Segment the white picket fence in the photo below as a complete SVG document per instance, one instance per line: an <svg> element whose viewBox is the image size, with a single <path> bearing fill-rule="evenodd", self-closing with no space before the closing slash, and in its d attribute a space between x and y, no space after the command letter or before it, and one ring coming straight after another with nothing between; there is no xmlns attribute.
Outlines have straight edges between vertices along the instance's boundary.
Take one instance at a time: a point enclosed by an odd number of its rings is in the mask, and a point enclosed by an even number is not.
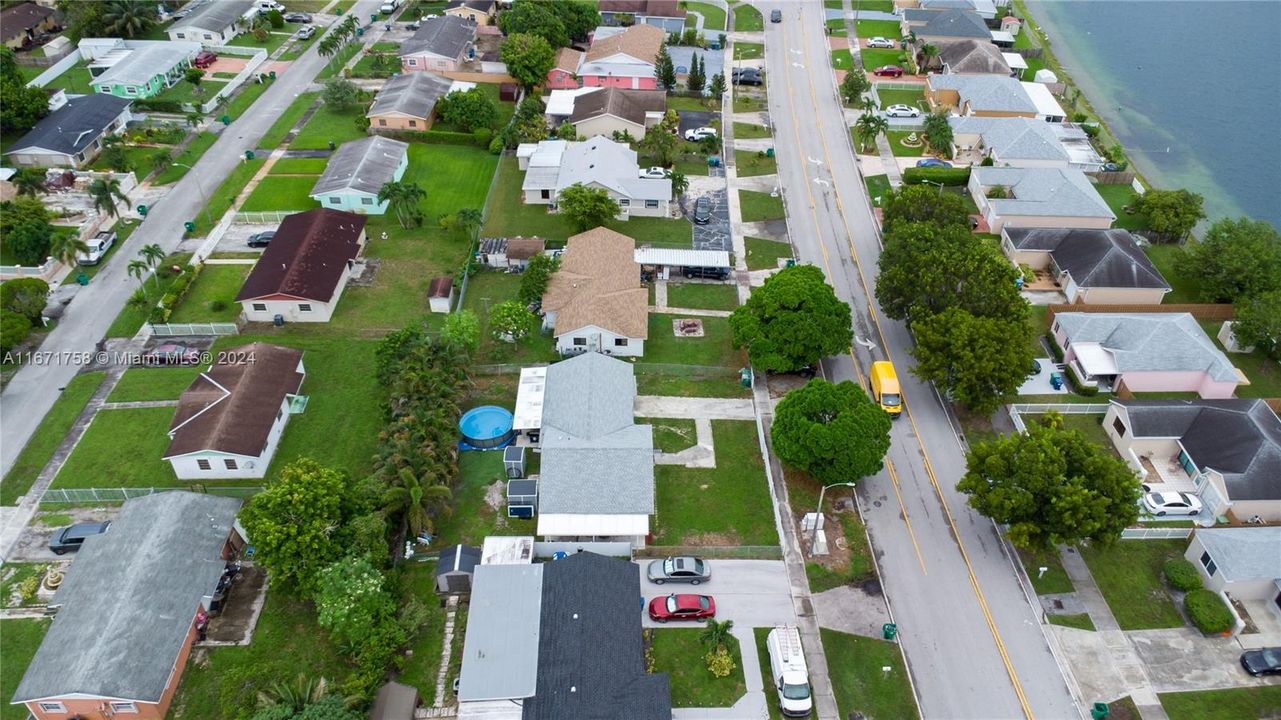
<svg viewBox="0 0 1281 720"><path fill-rule="evenodd" d="M235 323L169 323L165 324L149 324L150 333L157 337L208 336L237 335L239 331Z"/></svg>
<svg viewBox="0 0 1281 720"><path fill-rule="evenodd" d="M235 213L232 220L232 224L280 224L286 217L301 211L264 211L260 212L239 212Z"/></svg>
<svg viewBox="0 0 1281 720"><path fill-rule="evenodd" d="M1048 403L1046 404L1014 404L1009 406L1008 410L1012 423L1019 432L1026 432L1026 425L1021 416L1025 414L1036 415L1054 412L1065 415L1078 414L1105 414L1110 406L1106 403Z"/></svg>
<svg viewBox="0 0 1281 720"><path fill-rule="evenodd" d="M1168 528L1125 528L1121 534L1121 539L1148 540L1175 539L1187 539L1192 533L1194 528L1186 527L1172 527Z"/></svg>

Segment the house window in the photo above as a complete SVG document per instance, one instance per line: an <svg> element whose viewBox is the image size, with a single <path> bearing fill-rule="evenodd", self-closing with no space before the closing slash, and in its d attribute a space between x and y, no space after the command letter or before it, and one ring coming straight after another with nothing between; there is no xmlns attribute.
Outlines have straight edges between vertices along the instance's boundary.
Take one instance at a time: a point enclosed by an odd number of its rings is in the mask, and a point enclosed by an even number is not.
<svg viewBox="0 0 1281 720"><path fill-rule="evenodd" d="M657 209L659 206L659 200L645 200L645 207L648 209Z"/></svg>
<svg viewBox="0 0 1281 720"><path fill-rule="evenodd" d="M110 703L112 712L123 713L137 713L138 711L136 705L132 702L113 701Z"/></svg>
<svg viewBox="0 0 1281 720"><path fill-rule="evenodd" d="M109 94L111 91L109 87L105 86L101 86L98 88L100 93Z"/></svg>
<svg viewBox="0 0 1281 720"><path fill-rule="evenodd" d="M620 207L626 208L630 206L630 199L626 198L621 198L618 200Z"/></svg>
<svg viewBox="0 0 1281 720"><path fill-rule="evenodd" d="M204 39L208 40L212 40L214 35L207 33L204 34Z"/></svg>
<svg viewBox="0 0 1281 720"><path fill-rule="evenodd" d="M1208 575L1214 576L1217 571L1217 566L1207 551L1201 554L1200 559L1201 564L1205 569Z"/></svg>
<svg viewBox="0 0 1281 720"><path fill-rule="evenodd" d="M341 198L336 196L329 197L329 202L333 205L341 205Z"/></svg>
<svg viewBox="0 0 1281 720"><path fill-rule="evenodd" d="M228 458L224 459L224 463L225 469L230 470L237 470L237 464L236 459Z"/></svg>
<svg viewBox="0 0 1281 720"><path fill-rule="evenodd" d="M628 347L628 338L616 338L614 341L614 347Z"/></svg>
<svg viewBox="0 0 1281 720"><path fill-rule="evenodd" d="M45 712L56 712L63 713L67 712L64 705L60 702L45 701L39 703L39 708Z"/></svg>
<svg viewBox="0 0 1281 720"><path fill-rule="evenodd" d="M408 58L407 60L407 64L412 67L417 66L417 60L414 58Z"/></svg>
<svg viewBox="0 0 1281 720"><path fill-rule="evenodd" d="M542 190L541 193L541 199L550 199L550 190Z"/></svg>
<svg viewBox="0 0 1281 720"><path fill-rule="evenodd" d="M408 121L408 126L411 127L417 127L417 121L412 119Z"/></svg>
<svg viewBox="0 0 1281 720"><path fill-rule="evenodd" d="M1186 451L1181 451L1178 460L1181 466L1189 476L1194 477L1199 473L1196 466Z"/></svg>
<svg viewBox="0 0 1281 720"><path fill-rule="evenodd" d="M580 337L574 337L573 340L573 346L586 346L587 342L586 338Z"/></svg>
<svg viewBox="0 0 1281 720"><path fill-rule="evenodd" d="M252 303L252 310L259 312L263 312L267 311L267 307L265 303Z"/></svg>
<svg viewBox="0 0 1281 720"><path fill-rule="evenodd" d="M176 38L181 39L185 39L185 34L181 32L177 32L179 33L175 33Z"/></svg>
<svg viewBox="0 0 1281 720"><path fill-rule="evenodd" d="M386 127L387 123L386 119L380 118L378 122L380 127L381 126Z"/></svg>
<svg viewBox="0 0 1281 720"><path fill-rule="evenodd" d="M373 198L365 197L361 199L362 205L373 205L374 203Z"/></svg>
<svg viewBox="0 0 1281 720"><path fill-rule="evenodd" d="M312 305L308 303L301 303L297 306L300 312L312 312Z"/></svg>
<svg viewBox="0 0 1281 720"><path fill-rule="evenodd" d="M1119 437L1124 437L1126 432L1126 428L1124 424L1121 419L1118 417L1114 419L1113 428Z"/></svg>
<svg viewBox="0 0 1281 720"><path fill-rule="evenodd" d="M126 95L137 95L138 91L136 87L132 86L127 86L124 88Z"/></svg>
<svg viewBox="0 0 1281 720"><path fill-rule="evenodd" d="M197 461L198 469L207 471L211 469L211 462L207 459L199 459Z"/></svg>

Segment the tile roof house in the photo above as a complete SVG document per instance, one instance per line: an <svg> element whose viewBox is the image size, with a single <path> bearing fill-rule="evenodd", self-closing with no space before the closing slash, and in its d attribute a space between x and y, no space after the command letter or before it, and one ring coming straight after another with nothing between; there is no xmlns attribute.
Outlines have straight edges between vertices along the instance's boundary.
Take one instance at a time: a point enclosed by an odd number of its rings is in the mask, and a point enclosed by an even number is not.
<svg viewBox="0 0 1281 720"><path fill-rule="evenodd" d="M635 24L644 24L658 27L667 33L683 31L687 12L681 8L678 0L600 0L598 9L603 23L607 25L621 25L626 19Z"/></svg>
<svg viewBox="0 0 1281 720"><path fill-rule="evenodd" d="M655 68L657 57L666 37L663 30L653 25L639 24L627 28L623 31L606 37L597 37L583 57L576 72L584 86L607 86L638 90L656 90L658 86Z"/></svg>
<svg viewBox="0 0 1281 720"><path fill-rule="evenodd" d="M585 52L569 47L563 47L557 50L553 67L549 70L545 84L548 89L555 90L575 89L579 87L577 72Z"/></svg>
<svg viewBox="0 0 1281 720"><path fill-rule="evenodd" d="M64 720L68 718L128 717L159 720L166 716L197 635L197 612L208 610L229 557L243 542L233 527L241 500L208 494L172 490L127 500L107 532L87 538L49 605L58 611L10 701L22 705L38 720Z"/></svg>
<svg viewBox="0 0 1281 720"><path fill-rule="evenodd" d="M1271 624L1281 622L1281 549L1281 527L1263 527L1199 528L1195 530L1184 557L1196 566L1207 589L1228 594L1232 600L1245 606L1252 619L1267 621L1263 613L1272 613Z"/></svg>
<svg viewBox="0 0 1281 720"><path fill-rule="evenodd" d="M1102 425L1122 458L1139 473L1144 484L1152 489L1190 492L1200 496L1211 518L1230 514L1240 523L1257 516L1271 523L1281 522L1281 418L1261 399L1224 399L1220 400L1112 400Z"/></svg>
<svg viewBox="0 0 1281 720"><path fill-rule="evenodd" d="M566 355L592 352L623 356L642 356L648 333L648 294L640 281L640 267L634 258L634 239L600 226L599 228L569 237L558 271L552 275L542 300L543 326L553 332L559 354Z"/></svg>
<svg viewBox="0 0 1281 720"><path fill-rule="evenodd" d="M1207 399L1230 398L1243 379L1240 373L1189 313L1100 313L1062 312L1055 315L1051 330L1064 354L1064 361L1085 385L1111 391L1123 383L1131 392L1194 392Z"/></svg>
<svg viewBox="0 0 1281 720"><path fill-rule="evenodd" d="M464 18L477 25L486 25L496 17L497 3L493 0L449 0L444 10L444 15Z"/></svg>
<svg viewBox="0 0 1281 720"><path fill-rule="evenodd" d="M1136 304L1159 305L1171 287L1126 229L1013 228L1008 226L1002 230L1002 249L1014 263L1049 272L1062 288L1068 303L1101 304Z"/></svg>
<svg viewBox="0 0 1281 720"><path fill-rule="evenodd" d="M971 196L993 232L1000 232L1007 224L1013 227L1088 228L1099 229L1110 228L1116 216L1081 170L1073 168L1043 167L1025 168L1003 167L977 167L972 169L968 185ZM988 197L996 190L998 197Z"/></svg>
<svg viewBox="0 0 1281 720"><path fill-rule="evenodd" d="M88 67L93 77L89 84L98 92L128 98L150 98L171 87L183 79L185 71L189 68L202 47L199 43L188 41L121 41L121 46Z"/></svg>
<svg viewBox="0 0 1281 720"><path fill-rule="evenodd" d="M457 71L475 42L477 24L468 19L451 15L425 19L412 37L402 43L398 54L402 62L402 69L406 72L425 71L446 72Z"/></svg>
<svg viewBox="0 0 1281 720"><path fill-rule="evenodd" d="M636 605L641 592L639 575L632 562L581 551L554 562L477 566L464 643L458 695L459 720L560 720L567 717L597 720L667 720L672 717L670 682L666 673L646 673L642 640L641 616Z"/></svg>
<svg viewBox="0 0 1281 720"><path fill-rule="evenodd" d="M296 400L305 376L302 350L262 343L253 343L219 352L220 360L198 375L182 394L168 433L171 440L164 456L181 480L261 478L265 476L290 414L302 411Z"/></svg>
<svg viewBox="0 0 1281 720"><path fill-rule="evenodd" d="M560 192L575 184L604 189L620 206L620 217L637 216L667 217L672 191L670 178L640 178L637 152L626 145L601 136L595 136L586 141L578 142L547 140L534 144L521 144L517 150L519 168L526 172L522 185L525 204L554 205Z"/></svg>
<svg viewBox="0 0 1281 720"><path fill-rule="evenodd" d="M252 0L217 0L198 7L185 17L169 26L166 31L171 40L189 40L199 42L206 46L221 46L233 39L239 33L247 29L249 17L256 13L256 2Z"/></svg>
<svg viewBox="0 0 1281 720"><path fill-rule="evenodd" d="M649 128L661 123L667 109L666 94L659 90L626 90L610 87L576 97L572 114L568 117L579 135L585 137L601 136L612 137L615 132L626 132L638 141L642 140Z"/></svg>
<svg viewBox="0 0 1281 720"><path fill-rule="evenodd" d="M372 136L344 143L330 158L324 172L315 183L310 196L327 209L342 210L355 213L381 215L388 210L389 201L379 201L377 195L385 183L401 180L408 165L408 143L379 136Z"/></svg>
<svg viewBox="0 0 1281 720"><path fill-rule="evenodd" d="M246 318L253 322L272 322L280 315L285 322L327 322L335 309L366 242L365 216L321 208L287 216L245 281L236 299L242 306Z"/></svg>
<svg viewBox="0 0 1281 720"><path fill-rule="evenodd" d="M430 72L402 73L389 78L379 91L366 116L370 121L369 132L390 131L428 131L435 119L435 106L440 99L450 92L453 81Z"/></svg>
<svg viewBox="0 0 1281 720"><path fill-rule="evenodd" d="M1061 123L1066 115L1043 84L1021 82L1014 78L1002 75L985 75L931 74L926 76L925 97L932 110L965 116L1002 117L1025 117Z"/></svg>
<svg viewBox="0 0 1281 720"><path fill-rule="evenodd" d="M988 74L1006 76L1011 76L1012 72L1000 49L988 40L969 38L949 38L939 40L934 43L938 50L938 55L934 62L941 67L944 74L978 75Z"/></svg>
<svg viewBox="0 0 1281 720"><path fill-rule="evenodd" d="M34 42L38 35L56 30L61 24L61 15L52 7L47 7L31 2L26 2L9 6L0 11L0 39L4 45L13 49L19 49Z"/></svg>
<svg viewBox="0 0 1281 720"><path fill-rule="evenodd" d="M1037 119L1022 117L950 116L949 121L953 129L952 156L959 161L977 165L990 157L995 166L1076 168L1085 172L1093 172L1101 170L1105 161L1091 146L1088 137L1080 127L1063 123L1048 123Z"/></svg>
<svg viewBox="0 0 1281 720"><path fill-rule="evenodd" d="M993 0L920 0L919 5L920 9L929 10L958 9L973 12L986 21L995 19L997 11L997 3ZM1002 5L1007 4L1007 0L1002 0Z"/></svg>
<svg viewBox="0 0 1281 720"><path fill-rule="evenodd" d="M907 37L914 34L918 45L933 44L939 40L957 38L971 38L991 42L992 36L983 18L973 11L959 8L946 8L944 9L907 9L903 11L900 26L902 36Z"/></svg>
<svg viewBox="0 0 1281 720"><path fill-rule="evenodd" d="M35 126L20 138L5 148L4 154L16 167L68 167L80 169L91 163L101 151L103 136L115 133L123 129L131 118L129 100L103 94L93 94L68 99L65 105L38 121Z"/></svg>

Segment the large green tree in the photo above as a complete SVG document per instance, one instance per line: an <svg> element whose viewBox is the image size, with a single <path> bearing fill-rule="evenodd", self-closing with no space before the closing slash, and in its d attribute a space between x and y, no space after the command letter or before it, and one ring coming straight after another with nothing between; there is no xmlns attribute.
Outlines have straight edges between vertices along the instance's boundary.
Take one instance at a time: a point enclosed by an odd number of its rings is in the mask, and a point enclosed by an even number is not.
<svg viewBox="0 0 1281 720"><path fill-rule="evenodd" d="M1250 298L1239 299L1236 304L1236 319L1233 330L1239 342L1245 345L1252 345L1275 359L1281 359L1281 288ZM6 285L16 281L9 281Z"/></svg>
<svg viewBox="0 0 1281 720"><path fill-rule="evenodd" d="M886 193L882 204L883 214L882 226L885 234L892 233L897 226L915 222L931 223L942 226L959 226L969 230L969 213L964 201L959 194L938 192L936 188L924 185L910 185Z"/></svg>
<svg viewBox="0 0 1281 720"><path fill-rule="evenodd" d="M380 187L377 197L378 203L386 202L403 228L421 224L423 215L421 209L421 202L426 196L426 191L416 183L399 181L388 181Z"/></svg>
<svg viewBox="0 0 1281 720"><path fill-rule="evenodd" d="M94 204L94 208L112 217L119 217L118 203L122 202L127 206L130 200L121 188L120 180L112 177L94 179L89 185L88 192Z"/></svg>
<svg viewBox="0 0 1281 720"><path fill-rule="evenodd" d="M855 383L845 381L835 384L816 377L803 387L787 394L777 405L771 435L774 448L782 461L807 473L824 484L853 481L879 472L890 445L891 418Z"/></svg>
<svg viewBox="0 0 1281 720"><path fill-rule="evenodd" d="M498 108L489 95L477 87L461 92L449 92L436 103L438 117L445 122L458 127L465 132L470 132L478 128L491 128L498 122Z"/></svg>
<svg viewBox="0 0 1281 720"><path fill-rule="evenodd" d="M594 2L584 2L580 0L541 0L546 4L550 5L551 9L564 25L571 39L585 40L591 31L602 23Z"/></svg>
<svg viewBox="0 0 1281 720"><path fill-rule="evenodd" d="M511 122L503 131L502 136L504 145L513 148L522 143L533 143L548 138L549 132L544 115L545 105L537 95L529 94L521 101Z"/></svg>
<svg viewBox="0 0 1281 720"><path fill-rule="evenodd" d="M509 36L501 47L500 58L507 68L508 73L528 90L544 82L548 73L555 63L556 50L542 36L526 33L517 33Z"/></svg>
<svg viewBox="0 0 1281 720"><path fill-rule="evenodd" d="M679 123L678 113L674 110L668 110L659 125L649 129L638 144L639 150L653 157L654 161L665 167L669 167L674 163L681 140L676 133Z"/></svg>
<svg viewBox="0 0 1281 720"><path fill-rule="evenodd" d="M42 264L49 255L54 229L49 223L38 220L29 220L19 225L4 237L4 242L7 248L21 265L30 266L37 266Z"/></svg>
<svg viewBox="0 0 1281 720"><path fill-rule="evenodd" d="M556 48L568 46L570 42L570 34L564 22L550 3L540 2L533 0L517 0L510 9L501 13L498 18L498 26L505 35L530 34L542 37L551 47Z"/></svg>
<svg viewBox="0 0 1281 720"><path fill-rule="evenodd" d="M956 306L911 323L916 342L912 352L917 362L912 371L922 379L934 382L945 395L978 413L989 414L1000 406L1006 397L1016 392L1026 377L1033 359L1028 340L1030 333L1028 325L1020 319L1010 320L1001 318L977 317Z"/></svg>
<svg viewBox="0 0 1281 720"><path fill-rule="evenodd" d="M1053 415L1047 423L1033 423L1023 432L976 444L967 457L967 471L956 488L968 496L971 507L1000 524L1008 526L1007 535L1018 547L1041 549L1088 540L1106 545L1118 539L1122 530L1137 521L1141 486L1135 473L1108 448L1091 441L1076 430L1064 430Z"/></svg>
<svg viewBox="0 0 1281 720"><path fill-rule="evenodd" d="M1197 279L1199 299L1205 302L1231 302L1281 289L1281 235L1269 222L1242 217L1237 219L1223 218L1212 224L1201 240L1189 244L1175 266L1179 274Z"/></svg>
<svg viewBox="0 0 1281 720"><path fill-rule="evenodd" d="M854 129L859 141L860 149L865 151L874 144L877 137L889 130L888 120L877 112L867 111L862 114L855 123Z"/></svg>
<svg viewBox="0 0 1281 720"><path fill-rule="evenodd" d="M1176 190L1160 190L1152 189L1138 197L1137 203L1138 210L1147 216L1150 230L1176 240L1183 240L1198 222L1205 217L1202 195L1184 189Z"/></svg>
<svg viewBox="0 0 1281 720"><path fill-rule="evenodd" d="M864 72L848 72L840 84L840 93L843 99L849 104L857 107L863 105L863 97L872 87Z"/></svg>
<svg viewBox="0 0 1281 720"><path fill-rule="evenodd" d="M526 306L540 303L548 285L551 275L559 268L559 258L547 254L541 253L531 258L521 277L518 292L518 299Z"/></svg>
<svg viewBox="0 0 1281 720"><path fill-rule="evenodd" d="M38 322L48 301L49 287L45 281L39 278L17 278L0 283L0 309L22 315L33 322Z"/></svg>
<svg viewBox="0 0 1281 720"><path fill-rule="evenodd" d="M116 37L132 39L144 35L158 22L158 3L148 0L111 0L101 18L105 34L110 37Z"/></svg>
<svg viewBox="0 0 1281 720"><path fill-rule="evenodd" d="M360 104L362 90L351 81L344 78L332 78L325 82L322 92L322 98L325 104L340 109L350 109Z"/></svg>
<svg viewBox="0 0 1281 720"><path fill-rule="evenodd" d="M847 350L853 338L850 306L838 299L819 268L809 265L798 265L775 274L751 294L746 304L736 309L729 320L735 346L746 347L752 364L759 369L769 372L786 372L798 370L825 357Z"/></svg>
<svg viewBox="0 0 1281 720"><path fill-rule="evenodd" d="M7 47L0 46L0 130L28 130L49 112L48 94L41 88L28 86L17 65L13 50Z"/></svg>
<svg viewBox="0 0 1281 720"><path fill-rule="evenodd" d="M536 331L538 326L537 318L520 300L509 300L495 306L489 313L489 327L492 337L496 340L502 342L516 342Z"/></svg>
<svg viewBox="0 0 1281 720"><path fill-rule="evenodd" d="M331 638L343 646L351 647L394 614L397 605L386 589L383 574L365 557L348 557L327 566L319 573L315 601L320 625L329 631Z"/></svg>
<svg viewBox="0 0 1281 720"><path fill-rule="evenodd" d="M674 65L669 53L668 54L666 43L661 47L657 57L655 67L656 77L658 81L666 91L670 91L676 88L677 84L677 79Z"/></svg>
<svg viewBox="0 0 1281 720"><path fill-rule="evenodd" d="M620 213L619 203L611 198L606 190L602 188L587 187L578 182L558 192L557 203L560 211L578 231L583 231L604 225Z"/></svg>

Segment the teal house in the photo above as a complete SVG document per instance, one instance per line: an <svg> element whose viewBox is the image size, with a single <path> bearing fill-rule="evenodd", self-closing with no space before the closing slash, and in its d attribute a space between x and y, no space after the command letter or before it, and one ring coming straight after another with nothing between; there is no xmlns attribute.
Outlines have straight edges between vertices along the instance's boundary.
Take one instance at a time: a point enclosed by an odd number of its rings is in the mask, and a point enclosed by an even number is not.
<svg viewBox="0 0 1281 720"><path fill-rule="evenodd" d="M310 196L325 208L363 214L381 215L387 211L388 202L379 202L377 195L385 183L401 180L408 165L407 143L380 136L371 136L343 144L331 157L325 170L314 186Z"/></svg>
<svg viewBox="0 0 1281 720"><path fill-rule="evenodd" d="M184 41L129 42L132 47L116 48L96 58L88 67L93 79L89 82L96 92L131 99L145 99L159 94L183 79L184 74L200 51L199 43Z"/></svg>

